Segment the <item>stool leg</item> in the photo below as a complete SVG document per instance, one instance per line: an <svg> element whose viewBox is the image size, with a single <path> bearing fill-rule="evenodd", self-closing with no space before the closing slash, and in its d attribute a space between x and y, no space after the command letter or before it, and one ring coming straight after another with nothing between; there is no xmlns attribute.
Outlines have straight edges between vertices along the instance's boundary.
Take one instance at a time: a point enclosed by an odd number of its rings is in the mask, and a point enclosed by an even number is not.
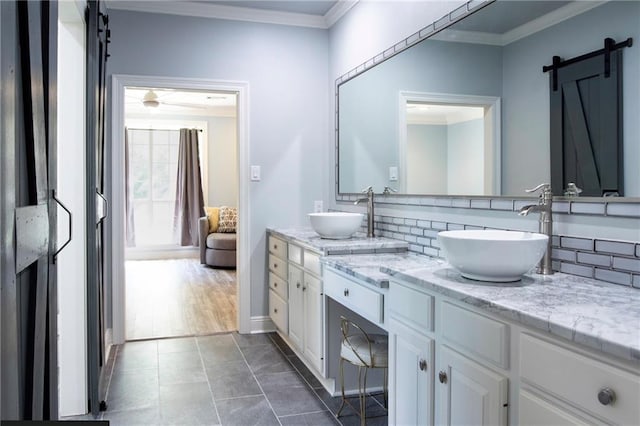
<svg viewBox="0 0 640 426"><path fill-rule="evenodd" d="M368 369L367 367L359 367L359 388L360 410L361 426L365 426L366 422L366 384ZM360 373L364 368L364 373L361 381Z"/></svg>
<svg viewBox="0 0 640 426"><path fill-rule="evenodd" d="M342 399L340 407L335 417L339 417L345 405L346 399L345 395L344 380L344 372L343 370L344 360L342 357L340 360L340 373L341 389Z"/></svg>
<svg viewBox="0 0 640 426"><path fill-rule="evenodd" d="M384 368L384 375L383 390L384 406L387 410L388 408L388 368Z"/></svg>

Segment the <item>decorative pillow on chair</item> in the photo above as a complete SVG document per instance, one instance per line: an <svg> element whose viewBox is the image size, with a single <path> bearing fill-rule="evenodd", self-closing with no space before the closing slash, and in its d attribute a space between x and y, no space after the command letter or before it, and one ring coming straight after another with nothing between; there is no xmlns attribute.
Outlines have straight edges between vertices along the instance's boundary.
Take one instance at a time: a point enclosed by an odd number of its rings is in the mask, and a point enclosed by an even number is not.
<svg viewBox="0 0 640 426"><path fill-rule="evenodd" d="M220 208L219 221L218 232L225 233L236 233L237 215L237 209L232 207L223 206Z"/></svg>
<svg viewBox="0 0 640 426"><path fill-rule="evenodd" d="M204 207L205 213L208 219L209 223L209 231L210 233L214 232L218 232L219 224L220 207Z"/></svg>

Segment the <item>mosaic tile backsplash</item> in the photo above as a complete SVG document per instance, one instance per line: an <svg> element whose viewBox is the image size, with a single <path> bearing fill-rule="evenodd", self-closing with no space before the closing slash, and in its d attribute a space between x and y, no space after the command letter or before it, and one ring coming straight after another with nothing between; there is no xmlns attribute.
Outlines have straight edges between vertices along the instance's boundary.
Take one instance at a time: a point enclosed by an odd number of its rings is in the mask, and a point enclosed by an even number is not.
<svg viewBox="0 0 640 426"><path fill-rule="evenodd" d="M581 238L559 235L554 235L552 239L552 255L553 269L568 274L597 279L608 282L640 289L640 243L634 242ZM437 238L438 232L445 230L478 229L491 229L487 227L480 227L456 223L411 219L399 217L374 215L376 235L406 241L409 245L409 251L442 258ZM366 233L366 217L360 230Z"/></svg>

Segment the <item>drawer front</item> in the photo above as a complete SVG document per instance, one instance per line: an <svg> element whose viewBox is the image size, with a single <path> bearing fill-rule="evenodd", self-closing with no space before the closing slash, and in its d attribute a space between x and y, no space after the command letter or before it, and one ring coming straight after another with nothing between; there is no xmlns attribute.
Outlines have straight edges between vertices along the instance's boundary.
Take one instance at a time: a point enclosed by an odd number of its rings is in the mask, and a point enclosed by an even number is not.
<svg viewBox="0 0 640 426"><path fill-rule="evenodd" d="M314 253L304 249L304 268L320 277L321 274L320 256Z"/></svg>
<svg viewBox="0 0 640 426"><path fill-rule="evenodd" d="M274 254L282 259L287 259L287 243L279 238L270 235L268 238L269 252Z"/></svg>
<svg viewBox="0 0 640 426"><path fill-rule="evenodd" d="M324 289L325 294L345 306L374 323L383 324L383 310L384 296L379 293L338 274L328 269L323 277Z"/></svg>
<svg viewBox="0 0 640 426"><path fill-rule="evenodd" d="M443 301L440 319L442 327L442 334L449 342L457 346L489 363L505 369L509 369L509 326L506 324Z"/></svg>
<svg viewBox="0 0 640 426"><path fill-rule="evenodd" d="M281 278L285 280L287 279L287 262L278 257L277 257L270 253L269 258L269 270L274 273Z"/></svg>
<svg viewBox="0 0 640 426"><path fill-rule="evenodd" d="M298 246L293 244L289 244L288 247L288 257L289 261L293 262L299 265L302 265L303 257L303 250L302 248Z"/></svg>
<svg viewBox="0 0 640 426"><path fill-rule="evenodd" d="M396 283L391 282L388 298L388 309L393 312L394 316L401 319L405 323L413 327L419 331L433 331L434 325L433 326L434 297Z"/></svg>
<svg viewBox="0 0 640 426"><path fill-rule="evenodd" d="M269 285L270 289L276 292L285 302L288 298L287 282L272 272L269 272Z"/></svg>
<svg viewBox="0 0 640 426"><path fill-rule="evenodd" d="M287 304L275 291L271 290L269 292L269 315L272 320L278 329L284 333L288 333L288 313Z"/></svg>
<svg viewBox="0 0 640 426"><path fill-rule="evenodd" d="M549 402L545 401L526 391L521 390L519 394L518 405L519 416L518 423L521 426L546 426L569 425L585 425L589 424L585 420L578 418L562 409Z"/></svg>
<svg viewBox="0 0 640 426"><path fill-rule="evenodd" d="M612 423L621 424L638 424L640 417L640 375L633 374L562 347L523 333L520 338L520 368L522 379L563 399L569 403ZM607 387L615 393L615 400L612 404L604 405L598 399L599 392Z"/></svg>

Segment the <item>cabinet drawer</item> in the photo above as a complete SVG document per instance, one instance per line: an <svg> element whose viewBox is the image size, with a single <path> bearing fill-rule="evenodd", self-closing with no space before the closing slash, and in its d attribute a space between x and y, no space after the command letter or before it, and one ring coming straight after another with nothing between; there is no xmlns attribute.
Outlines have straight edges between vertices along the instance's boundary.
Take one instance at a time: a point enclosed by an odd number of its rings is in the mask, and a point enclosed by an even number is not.
<svg viewBox="0 0 640 426"><path fill-rule="evenodd" d="M383 294L377 292L340 275L330 270L326 270L323 278L325 294L358 314L375 323L379 324L383 324L383 309L384 298Z"/></svg>
<svg viewBox="0 0 640 426"><path fill-rule="evenodd" d="M272 320L278 329L285 333L288 333L288 313L287 304L275 291L271 290L269 292L269 315Z"/></svg>
<svg viewBox="0 0 640 426"><path fill-rule="evenodd" d="M289 244L288 247L288 257L289 261L293 262L299 265L303 265L302 264L303 255L302 257L303 250L302 248L293 244Z"/></svg>
<svg viewBox="0 0 640 426"><path fill-rule="evenodd" d="M279 238L270 235L268 238L269 252L274 254L282 259L287 259L287 243Z"/></svg>
<svg viewBox="0 0 640 426"><path fill-rule="evenodd" d="M394 316L402 319L402 321L420 331L433 331L433 323L434 297L432 296L392 282L389 291L388 309L393 312Z"/></svg>
<svg viewBox="0 0 640 426"><path fill-rule="evenodd" d="M521 390L519 394L518 405L519 415L518 424L521 426L546 426L569 425L585 425L589 424L584 420L576 417L572 414L556 406L549 402L545 401L526 391Z"/></svg>
<svg viewBox="0 0 640 426"><path fill-rule="evenodd" d="M269 285L270 289L276 292L282 299L286 301L288 299L287 282L272 272L269 272Z"/></svg>
<svg viewBox="0 0 640 426"><path fill-rule="evenodd" d="M304 268L320 277L321 274L320 256L314 253L304 249Z"/></svg>
<svg viewBox="0 0 640 426"><path fill-rule="evenodd" d="M619 424L638 424L640 417L640 376L612 366L559 346L526 334L521 334L520 343L520 368L522 379L563 399L567 402L599 417L608 422ZM610 388L615 394L615 402L604 406L598 399L599 391Z"/></svg>
<svg viewBox="0 0 640 426"><path fill-rule="evenodd" d="M466 352L476 356L492 364L505 369L509 369L509 326L503 323L443 301L440 318L443 337L456 346L462 348Z"/></svg>
<svg viewBox="0 0 640 426"><path fill-rule="evenodd" d="M286 261L281 259L282 258L277 257L270 253L269 258L269 270L274 273L281 278L285 280L287 279L287 265Z"/></svg>

